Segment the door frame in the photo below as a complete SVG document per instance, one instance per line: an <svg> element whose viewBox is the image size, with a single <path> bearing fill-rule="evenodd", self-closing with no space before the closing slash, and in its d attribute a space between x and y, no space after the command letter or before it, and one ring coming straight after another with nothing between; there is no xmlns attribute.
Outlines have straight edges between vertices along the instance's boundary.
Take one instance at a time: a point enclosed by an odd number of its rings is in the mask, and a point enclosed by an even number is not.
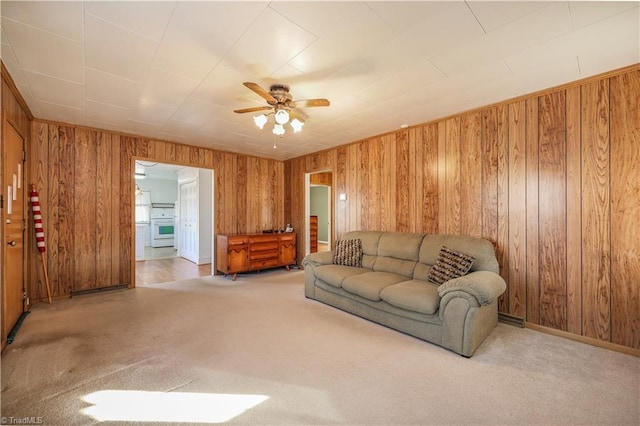
<svg viewBox="0 0 640 426"><path fill-rule="evenodd" d="M335 174L333 169L323 169L305 173L304 182L305 193L304 202L304 237L305 241L304 254L305 256L310 253L310 220L309 220L311 204L310 197L310 190L311 186L310 179L312 174L331 173L331 184L328 196L331 201L328 206L329 212L330 224L328 228L328 238L329 250L333 247L335 217L335 201L334 197L335 179Z"/></svg>
<svg viewBox="0 0 640 426"><path fill-rule="evenodd" d="M211 268L211 275L215 275L215 240L216 226L215 210L216 202L215 169L191 164L187 164L180 162L170 161L138 156L132 156L130 164L130 168L129 172L132 177L131 182L130 194L131 212L131 228L130 249L131 257L130 280L130 288L136 288L136 264L135 253L136 235L135 204L135 191L136 183L133 177L135 173L136 161L151 162L181 166L186 168L208 170L212 172L211 178L212 180L212 196L211 227L212 231L211 246L212 257Z"/></svg>

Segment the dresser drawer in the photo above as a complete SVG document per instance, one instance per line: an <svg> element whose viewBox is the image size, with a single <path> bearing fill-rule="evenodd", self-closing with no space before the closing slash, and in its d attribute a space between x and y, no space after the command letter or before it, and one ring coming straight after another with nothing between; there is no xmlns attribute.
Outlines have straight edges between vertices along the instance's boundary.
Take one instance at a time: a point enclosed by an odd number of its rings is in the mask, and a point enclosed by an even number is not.
<svg viewBox="0 0 640 426"><path fill-rule="evenodd" d="M295 241L295 234L281 234L280 237L280 241L283 242L291 242Z"/></svg>
<svg viewBox="0 0 640 426"><path fill-rule="evenodd" d="M257 251L250 251L249 254L249 260L252 261L256 260L275 259L277 260L279 255L279 250L278 252L277 247L275 250Z"/></svg>
<svg viewBox="0 0 640 426"><path fill-rule="evenodd" d="M274 241L258 242L250 244L250 252L260 252L264 251L277 250L278 248L278 241L276 240Z"/></svg>
<svg viewBox="0 0 640 426"><path fill-rule="evenodd" d="M249 236L249 241L252 245L256 244L272 242L278 242L279 238L278 234L261 234L263 235L259 235Z"/></svg>
<svg viewBox="0 0 640 426"><path fill-rule="evenodd" d="M227 237L228 245L231 246L240 245L244 245L248 244L249 240L249 238L245 236L229 236L231 237Z"/></svg>
<svg viewBox="0 0 640 426"><path fill-rule="evenodd" d="M249 264L251 269L260 269L269 267L278 266L279 264L279 260L276 254L276 258L260 260L251 260Z"/></svg>

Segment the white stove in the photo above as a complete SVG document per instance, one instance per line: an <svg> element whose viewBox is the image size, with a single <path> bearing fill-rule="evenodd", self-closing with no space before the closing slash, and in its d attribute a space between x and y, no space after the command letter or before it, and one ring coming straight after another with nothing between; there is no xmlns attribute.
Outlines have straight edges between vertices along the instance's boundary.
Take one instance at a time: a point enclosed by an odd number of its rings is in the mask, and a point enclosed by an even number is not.
<svg viewBox="0 0 640 426"><path fill-rule="evenodd" d="M169 204L152 204L150 216L151 234L151 247L169 247L174 245L174 232L175 222L173 205Z"/></svg>

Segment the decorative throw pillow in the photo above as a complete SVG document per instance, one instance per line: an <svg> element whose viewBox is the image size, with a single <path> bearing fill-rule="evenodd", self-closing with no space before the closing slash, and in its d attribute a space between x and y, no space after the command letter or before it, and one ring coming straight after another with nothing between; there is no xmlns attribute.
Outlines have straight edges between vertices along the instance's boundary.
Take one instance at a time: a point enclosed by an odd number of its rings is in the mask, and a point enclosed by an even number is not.
<svg viewBox="0 0 640 426"><path fill-rule="evenodd" d="M362 243L360 239L350 239L348 240L340 240L336 242L333 261L334 264L347 266L362 267Z"/></svg>
<svg viewBox="0 0 640 426"><path fill-rule="evenodd" d="M475 259L474 257L468 255L452 249L443 246L440 251L436 262L430 270L427 278L427 280L436 284L441 284L451 279L465 275L470 269Z"/></svg>

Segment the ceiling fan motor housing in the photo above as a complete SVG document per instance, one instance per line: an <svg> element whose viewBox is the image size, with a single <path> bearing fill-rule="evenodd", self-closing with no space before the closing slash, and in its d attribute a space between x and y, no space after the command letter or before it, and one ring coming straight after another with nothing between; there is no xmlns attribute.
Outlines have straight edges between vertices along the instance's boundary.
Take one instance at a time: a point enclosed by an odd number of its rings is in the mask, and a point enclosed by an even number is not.
<svg viewBox="0 0 640 426"><path fill-rule="evenodd" d="M282 84L274 84L270 86L270 92L271 96L277 100L277 104L286 106L287 107L291 107L290 103L292 102L292 97L289 91L289 86Z"/></svg>

